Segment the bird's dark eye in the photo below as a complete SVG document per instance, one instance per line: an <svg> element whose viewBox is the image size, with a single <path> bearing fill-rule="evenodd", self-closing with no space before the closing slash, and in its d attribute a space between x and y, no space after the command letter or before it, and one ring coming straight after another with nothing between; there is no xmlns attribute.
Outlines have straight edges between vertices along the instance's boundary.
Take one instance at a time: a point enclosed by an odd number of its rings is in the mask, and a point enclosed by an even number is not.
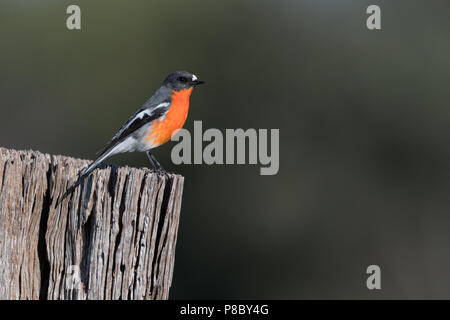
<svg viewBox="0 0 450 320"><path fill-rule="evenodd" d="M188 79L185 77L178 77L178 79L177 80L181 82L188 82Z"/></svg>

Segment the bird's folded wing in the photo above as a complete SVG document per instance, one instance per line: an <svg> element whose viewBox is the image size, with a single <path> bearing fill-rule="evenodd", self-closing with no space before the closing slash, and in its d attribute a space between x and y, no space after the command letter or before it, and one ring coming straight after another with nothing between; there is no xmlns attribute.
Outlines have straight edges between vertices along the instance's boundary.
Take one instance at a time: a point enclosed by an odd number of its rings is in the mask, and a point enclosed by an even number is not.
<svg viewBox="0 0 450 320"><path fill-rule="evenodd" d="M166 101L159 104L151 108L142 108L137 111L121 128L114 136L102 149L97 152L100 156L115 146L129 136L134 132L146 124L158 119L164 117L168 110L170 106L170 102Z"/></svg>

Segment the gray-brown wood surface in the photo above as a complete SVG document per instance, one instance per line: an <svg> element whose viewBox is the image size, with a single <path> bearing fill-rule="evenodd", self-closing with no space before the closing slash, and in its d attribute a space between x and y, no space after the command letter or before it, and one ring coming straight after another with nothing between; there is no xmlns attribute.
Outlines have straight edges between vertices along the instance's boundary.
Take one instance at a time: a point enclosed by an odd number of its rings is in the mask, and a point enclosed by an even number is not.
<svg viewBox="0 0 450 320"><path fill-rule="evenodd" d="M179 175L158 175L147 169L107 166L98 169L57 207L57 200L76 179L79 170L87 165L89 161L60 156L53 156L34 151L18 151L0 148L0 299L168 299L172 278L183 185L183 177Z"/></svg>

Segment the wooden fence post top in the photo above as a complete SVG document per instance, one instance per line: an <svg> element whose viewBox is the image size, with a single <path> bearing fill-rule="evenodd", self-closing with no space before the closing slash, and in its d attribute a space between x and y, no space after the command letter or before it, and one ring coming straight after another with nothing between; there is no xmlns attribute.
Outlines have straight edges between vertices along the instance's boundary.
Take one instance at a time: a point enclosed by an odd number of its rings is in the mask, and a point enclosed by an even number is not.
<svg viewBox="0 0 450 320"><path fill-rule="evenodd" d="M141 169L128 167L104 166L96 170L70 195L57 206L57 200L76 179L80 169L88 165L91 161L56 155L49 155L34 151L17 151L0 147L0 299L167 299L171 284L184 178L178 174L159 175L146 168Z"/></svg>

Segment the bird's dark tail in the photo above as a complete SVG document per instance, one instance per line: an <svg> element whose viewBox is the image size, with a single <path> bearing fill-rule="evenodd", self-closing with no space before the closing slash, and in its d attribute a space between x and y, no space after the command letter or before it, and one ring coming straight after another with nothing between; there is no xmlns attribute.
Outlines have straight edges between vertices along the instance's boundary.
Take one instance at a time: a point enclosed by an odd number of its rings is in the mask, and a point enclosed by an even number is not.
<svg viewBox="0 0 450 320"><path fill-rule="evenodd" d="M56 207L69 195L83 182L85 178L91 174L99 165L108 155L109 154L106 154L101 156L86 168L80 172L78 177L77 179L66 191L58 200L56 204Z"/></svg>

